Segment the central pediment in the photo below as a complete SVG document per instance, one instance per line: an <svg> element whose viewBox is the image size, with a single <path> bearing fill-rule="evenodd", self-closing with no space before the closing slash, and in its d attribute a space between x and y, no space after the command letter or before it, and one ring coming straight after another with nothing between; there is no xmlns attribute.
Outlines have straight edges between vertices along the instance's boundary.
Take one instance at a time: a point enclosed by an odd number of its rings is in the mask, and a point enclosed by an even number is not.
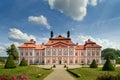
<svg viewBox="0 0 120 80"><path fill-rule="evenodd" d="M67 47L69 45L67 44L62 42L58 42L54 44L51 45L54 47Z"/></svg>

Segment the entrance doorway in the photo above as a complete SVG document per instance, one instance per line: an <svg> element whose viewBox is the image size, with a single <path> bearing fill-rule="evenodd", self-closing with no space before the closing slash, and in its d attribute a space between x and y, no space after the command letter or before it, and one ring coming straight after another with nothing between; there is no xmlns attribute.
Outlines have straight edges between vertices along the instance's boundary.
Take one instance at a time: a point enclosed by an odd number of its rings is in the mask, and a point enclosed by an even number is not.
<svg viewBox="0 0 120 80"><path fill-rule="evenodd" d="M61 64L61 60L59 60L59 64Z"/></svg>

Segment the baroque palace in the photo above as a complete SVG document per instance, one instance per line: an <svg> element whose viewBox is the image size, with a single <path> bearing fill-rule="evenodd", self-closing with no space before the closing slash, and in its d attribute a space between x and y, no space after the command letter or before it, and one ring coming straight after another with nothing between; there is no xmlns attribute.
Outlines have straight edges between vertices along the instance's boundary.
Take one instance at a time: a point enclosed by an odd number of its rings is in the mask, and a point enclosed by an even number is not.
<svg viewBox="0 0 120 80"><path fill-rule="evenodd" d="M32 38L30 41L26 42L20 46L19 45L20 57L20 61L23 57L27 60L28 64L90 64L93 60L94 58L98 64L101 64L101 46L97 44L89 39L86 41L85 42L83 45L79 45L78 43L74 44L71 39L70 37L70 33L68 30L67 35L67 37L64 37L60 35L56 37L53 37L53 31L51 31L50 37L48 42L44 44L38 45L36 43Z"/></svg>

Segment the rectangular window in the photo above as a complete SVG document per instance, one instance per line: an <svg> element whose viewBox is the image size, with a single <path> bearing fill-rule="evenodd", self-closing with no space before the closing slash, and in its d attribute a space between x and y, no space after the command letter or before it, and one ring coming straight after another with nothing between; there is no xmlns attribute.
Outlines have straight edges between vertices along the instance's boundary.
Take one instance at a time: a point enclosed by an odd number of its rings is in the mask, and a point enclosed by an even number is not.
<svg viewBox="0 0 120 80"><path fill-rule="evenodd" d="M70 56L71 55L73 54L73 50L71 48L69 51Z"/></svg>
<svg viewBox="0 0 120 80"><path fill-rule="evenodd" d="M36 52L36 56L39 56L39 52Z"/></svg>
<svg viewBox="0 0 120 80"><path fill-rule="evenodd" d="M21 56L23 56L23 52L22 51Z"/></svg>
<svg viewBox="0 0 120 80"><path fill-rule="evenodd" d="M90 52L88 52L88 56L90 56Z"/></svg>
<svg viewBox="0 0 120 80"><path fill-rule="evenodd" d="M26 52L26 56L28 56L28 52Z"/></svg>
<svg viewBox="0 0 120 80"><path fill-rule="evenodd" d="M37 59L36 58L35 63L39 63L39 59Z"/></svg>
<svg viewBox="0 0 120 80"><path fill-rule="evenodd" d="M67 52L65 48L63 51L64 56L65 55L67 55Z"/></svg>
<svg viewBox="0 0 120 80"><path fill-rule="evenodd" d="M44 50L42 53L42 56L44 56Z"/></svg>
<svg viewBox="0 0 120 80"><path fill-rule="evenodd" d="M76 52L75 54L77 57L78 53L78 52Z"/></svg>
<svg viewBox="0 0 120 80"><path fill-rule="evenodd" d="M75 59L75 63L78 63L77 59L76 61Z"/></svg>
<svg viewBox="0 0 120 80"><path fill-rule="evenodd" d="M74 60L70 59L70 63L73 63L73 61Z"/></svg>
<svg viewBox="0 0 120 80"><path fill-rule="evenodd" d="M53 59L53 63L56 63L55 59Z"/></svg>
<svg viewBox="0 0 120 80"><path fill-rule="evenodd" d="M96 55L95 54L93 50L92 52L92 56Z"/></svg>
<svg viewBox="0 0 120 80"><path fill-rule="evenodd" d="M30 52L30 56L32 56L32 52Z"/></svg>
<svg viewBox="0 0 120 80"><path fill-rule="evenodd" d="M84 56L84 52L81 52L81 55Z"/></svg>
<svg viewBox="0 0 120 80"><path fill-rule="evenodd" d="M50 51L48 51L47 54L50 55Z"/></svg>
<svg viewBox="0 0 120 80"><path fill-rule="evenodd" d="M58 49L58 55L61 55L61 49Z"/></svg>
<svg viewBox="0 0 120 80"><path fill-rule="evenodd" d="M96 55L99 56L99 52L97 50Z"/></svg>
<svg viewBox="0 0 120 80"><path fill-rule="evenodd" d="M56 50L54 49L53 48L53 53L51 54L55 55L56 54Z"/></svg>

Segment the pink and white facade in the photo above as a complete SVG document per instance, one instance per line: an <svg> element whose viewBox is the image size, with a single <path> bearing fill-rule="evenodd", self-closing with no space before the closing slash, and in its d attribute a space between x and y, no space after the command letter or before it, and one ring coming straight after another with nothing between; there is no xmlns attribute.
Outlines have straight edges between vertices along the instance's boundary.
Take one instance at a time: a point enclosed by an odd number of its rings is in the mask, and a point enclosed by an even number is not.
<svg viewBox="0 0 120 80"><path fill-rule="evenodd" d="M96 44L96 43L92 41L89 39L85 42L86 43L82 45L76 44L74 44L69 36L69 33L67 37L64 37L60 35L57 37L53 37L49 38L49 40L46 44L38 45L36 43L32 38L30 41L24 43L23 45L19 46L20 56L20 60L24 57L28 62L28 64L90 64L94 58L96 60L98 64L101 64L101 46Z"/></svg>

